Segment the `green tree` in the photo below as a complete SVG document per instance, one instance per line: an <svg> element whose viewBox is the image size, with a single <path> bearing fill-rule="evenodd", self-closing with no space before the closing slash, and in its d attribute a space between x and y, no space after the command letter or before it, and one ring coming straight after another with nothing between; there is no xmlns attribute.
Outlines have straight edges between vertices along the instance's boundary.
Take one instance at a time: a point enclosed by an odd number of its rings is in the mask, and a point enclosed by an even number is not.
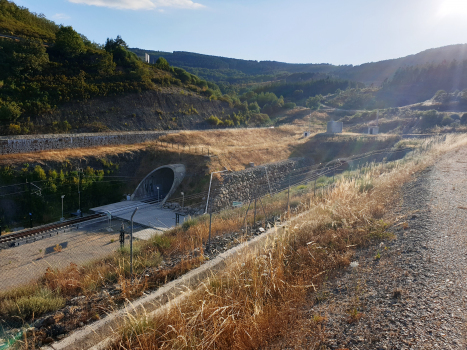
<svg viewBox="0 0 467 350"><path fill-rule="evenodd" d="M13 122L21 116L21 109L15 102L11 102L3 103L3 105L0 99L0 122L9 122L13 121Z"/></svg>
<svg viewBox="0 0 467 350"><path fill-rule="evenodd" d="M250 103L248 107L249 111L256 113L259 113L260 112L260 108L257 102L252 102L254 103Z"/></svg>
<svg viewBox="0 0 467 350"><path fill-rule="evenodd" d="M321 103L322 97L321 95L315 95L317 96L309 97L306 101L306 106L311 109L319 109Z"/></svg>
<svg viewBox="0 0 467 350"><path fill-rule="evenodd" d="M65 57L74 57L85 52L86 48L82 37L70 26L61 26L56 35L56 42L54 48L54 50Z"/></svg>
<svg viewBox="0 0 467 350"><path fill-rule="evenodd" d="M156 66L160 69L168 71L170 70L170 66L167 60L163 57L159 57L156 62Z"/></svg>

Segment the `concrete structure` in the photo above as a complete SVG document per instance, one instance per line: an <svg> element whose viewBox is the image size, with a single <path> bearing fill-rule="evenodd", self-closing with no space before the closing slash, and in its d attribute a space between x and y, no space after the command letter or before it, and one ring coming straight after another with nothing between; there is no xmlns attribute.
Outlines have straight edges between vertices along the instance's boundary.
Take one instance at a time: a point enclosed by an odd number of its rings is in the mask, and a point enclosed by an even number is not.
<svg viewBox="0 0 467 350"><path fill-rule="evenodd" d="M134 192L131 196L131 200L128 200L90 209L92 212L109 214L113 217L129 221L135 208L139 207L134 217L134 222L160 231L164 231L175 226L175 211L168 209L163 209L162 206L167 200L173 194L184 178L186 171L185 166L181 164L173 164L159 167L147 175L140 183ZM182 223L185 220L181 219Z"/></svg>
<svg viewBox="0 0 467 350"><path fill-rule="evenodd" d="M310 136L310 132L306 131L305 133L304 131L303 137L306 138Z"/></svg>
<svg viewBox="0 0 467 350"><path fill-rule="evenodd" d="M370 134L375 135L379 133L379 110L377 110L376 117L376 125L370 125L368 129L368 134Z"/></svg>
<svg viewBox="0 0 467 350"><path fill-rule="evenodd" d="M184 164L176 164L172 165L162 166L154 170L143 179L137 187L133 194L131 196L131 201L152 200L156 200L160 202L160 204L164 204L169 197L173 194L175 190L181 183L185 176L186 170Z"/></svg>
<svg viewBox="0 0 467 350"><path fill-rule="evenodd" d="M68 134L55 134L33 135L11 136L0 136L0 154L7 154L24 153L64 149L92 147L101 146L142 143L148 141L156 140L160 137L170 133L174 133L176 131L139 131L137 132L120 132L98 133Z"/></svg>
<svg viewBox="0 0 467 350"><path fill-rule="evenodd" d="M145 53L145 61L146 63L150 63L150 58L149 54Z"/></svg>
<svg viewBox="0 0 467 350"><path fill-rule="evenodd" d="M338 133L342 133L343 129L343 122L329 121L327 124L327 133L330 134Z"/></svg>
<svg viewBox="0 0 467 350"><path fill-rule="evenodd" d="M168 209L163 209L159 204L150 204L139 201L124 201L90 209L93 213L110 213L113 220L115 218L130 221L135 208L139 207L133 219L134 223L149 227L159 231L159 232L167 230L175 226L175 211ZM182 224L185 218L180 218Z"/></svg>

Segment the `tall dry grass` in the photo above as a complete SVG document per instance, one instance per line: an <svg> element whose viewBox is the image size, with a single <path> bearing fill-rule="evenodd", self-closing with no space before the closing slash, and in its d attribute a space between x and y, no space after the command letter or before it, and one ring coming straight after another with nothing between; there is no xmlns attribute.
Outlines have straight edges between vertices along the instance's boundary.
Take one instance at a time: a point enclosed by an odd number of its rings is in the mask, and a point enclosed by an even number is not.
<svg viewBox="0 0 467 350"><path fill-rule="evenodd" d="M374 168L358 179L341 178L338 185L322 200L314 203L306 213L290 221L286 227L278 228L274 238L270 240L259 250L245 252L221 274L208 280L186 297L165 310L136 319L129 318L112 349L157 349L180 348L215 349L248 349L268 347L269 342L293 329L298 310L307 296L316 291L326 276L331 276L332 272L349 264L353 247L367 244L370 240L390 237L385 231L391 218L380 219L397 200L403 184L411 180L414 174L430 165L441 155L467 144L467 136L448 136L443 144L433 144L429 139L422 144L427 153L413 156L411 160L399 161ZM320 341L319 335L309 341L310 348L317 347ZM363 180L372 185L368 187L361 187L358 182Z"/></svg>
<svg viewBox="0 0 467 350"><path fill-rule="evenodd" d="M8 165L41 162L63 162L68 159L78 159L88 157L102 157L128 153L153 148L160 148L169 152L177 153L182 152L190 154L207 154L208 148L211 155L216 155L211 160L210 168L216 168L226 166L230 169L235 170L244 169L248 163L262 164L277 161L288 158L296 146L306 141L302 136L304 125L287 125L275 128L247 129L224 129L208 131L185 131L175 134L170 134L162 137L157 141L144 142L139 144L108 146L27 153L4 155L0 155L0 165ZM162 147L159 141L163 141ZM175 147L170 146L174 143Z"/></svg>

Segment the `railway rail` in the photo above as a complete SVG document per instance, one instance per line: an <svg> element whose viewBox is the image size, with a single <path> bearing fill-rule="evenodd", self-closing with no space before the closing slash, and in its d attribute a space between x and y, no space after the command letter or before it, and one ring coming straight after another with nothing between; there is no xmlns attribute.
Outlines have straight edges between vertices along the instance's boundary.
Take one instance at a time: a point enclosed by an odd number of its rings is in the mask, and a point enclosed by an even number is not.
<svg viewBox="0 0 467 350"><path fill-rule="evenodd" d="M18 245L22 243L29 243L30 240L33 241L57 234L59 229L62 229L88 221L105 217L105 214L98 213L88 216L74 219L63 222L51 224L24 230L14 233L6 235L0 236L0 248L6 248ZM37 237L41 235L43 237Z"/></svg>

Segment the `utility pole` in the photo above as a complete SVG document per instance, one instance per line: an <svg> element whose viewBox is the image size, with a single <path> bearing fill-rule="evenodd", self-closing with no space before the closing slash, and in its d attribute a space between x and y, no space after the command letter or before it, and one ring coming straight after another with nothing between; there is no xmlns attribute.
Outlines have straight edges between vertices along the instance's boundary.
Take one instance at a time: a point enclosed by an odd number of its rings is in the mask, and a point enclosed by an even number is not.
<svg viewBox="0 0 467 350"><path fill-rule="evenodd" d="M31 189L31 184L30 182L26 182L28 183L28 190L29 208L29 214L30 228L32 228L33 227L32 222L32 206Z"/></svg>
<svg viewBox="0 0 467 350"><path fill-rule="evenodd" d="M133 283L133 218L135 214L138 209L138 207L136 207L132 215L131 216L131 227L130 246L130 272L131 280Z"/></svg>
<svg viewBox="0 0 467 350"><path fill-rule="evenodd" d="M80 184L81 180L80 173L81 169L79 167L78 169L78 202L79 206L78 211L78 216L81 217L82 217L82 215L80 203Z"/></svg>
<svg viewBox="0 0 467 350"><path fill-rule="evenodd" d="M63 202L65 195L61 195L62 205L62 215L60 221L64 221L64 207Z"/></svg>

